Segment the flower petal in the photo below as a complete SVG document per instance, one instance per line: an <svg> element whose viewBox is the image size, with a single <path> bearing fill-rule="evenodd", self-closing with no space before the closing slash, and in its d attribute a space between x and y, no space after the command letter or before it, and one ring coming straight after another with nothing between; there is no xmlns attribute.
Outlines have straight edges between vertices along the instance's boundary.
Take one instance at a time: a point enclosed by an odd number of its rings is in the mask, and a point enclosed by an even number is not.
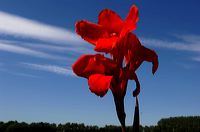
<svg viewBox="0 0 200 132"><path fill-rule="evenodd" d="M126 46L128 50L127 51L125 55L125 58L126 64L130 63L130 67L135 71L142 63L144 61L152 62L153 65L152 70L153 75L156 71L158 67L158 57L155 51L149 49L141 45L141 44L138 38L133 33L129 33L128 42Z"/></svg>
<svg viewBox="0 0 200 132"><path fill-rule="evenodd" d="M75 74L79 76L87 78L88 77L84 72L84 71L88 64L90 60L90 59L94 57L94 55L83 55L72 65L72 69Z"/></svg>
<svg viewBox="0 0 200 132"><path fill-rule="evenodd" d="M110 75L117 74L118 71L116 70L118 69L117 66L116 62L111 59L107 58L100 54L95 54L97 55L84 55L79 58L72 66L72 69L75 74L79 76L87 78L92 74L103 74Z"/></svg>
<svg viewBox="0 0 200 132"><path fill-rule="evenodd" d="M96 46L94 50L98 52L100 52L111 53L113 48L115 47L117 41L117 37L112 37L108 38L103 38L98 40Z"/></svg>
<svg viewBox="0 0 200 132"><path fill-rule="evenodd" d="M144 61L152 62L153 66L152 67L152 73L154 74L156 71L158 67L159 62L158 61L158 57L155 51L149 49L143 46L141 46L139 51L137 55L136 53L136 59L130 61L130 67L135 70L137 70L137 69L143 62Z"/></svg>
<svg viewBox="0 0 200 132"><path fill-rule="evenodd" d="M136 24L139 19L139 14L138 9L134 4L130 9L130 10L123 24L123 27L121 32L120 37L124 36L127 32L130 32L136 29Z"/></svg>
<svg viewBox="0 0 200 132"><path fill-rule="evenodd" d="M141 44L139 40L135 34L131 33L129 33L128 36L128 40L125 46L127 50L125 53L125 60L126 64L130 62L130 61L134 61L138 60L138 59L140 56L140 50Z"/></svg>
<svg viewBox="0 0 200 132"><path fill-rule="evenodd" d="M98 17L98 24L102 25L103 26L107 29L108 29L110 33L115 33L119 34L121 30L123 22L119 15L113 11L109 9L105 9L101 11Z"/></svg>
<svg viewBox="0 0 200 132"><path fill-rule="evenodd" d="M96 24L83 20L76 23L76 30L77 34L78 34L85 40L94 45L95 45L97 40L100 38L107 36L106 30L107 29L103 28L103 26Z"/></svg>
<svg viewBox="0 0 200 132"><path fill-rule="evenodd" d="M133 92L133 96L136 97L138 94L139 96L140 90L140 84L136 74L133 75L135 75L134 79L136 83L136 88Z"/></svg>
<svg viewBox="0 0 200 132"><path fill-rule="evenodd" d="M88 75L89 75L97 73L101 74L112 75L116 72L117 68L117 64L112 60L104 57L104 56L100 54L96 54L93 58L90 59L87 66L84 70L84 73Z"/></svg>
<svg viewBox="0 0 200 132"><path fill-rule="evenodd" d="M149 49L143 46L142 45L143 57L143 58L145 61L152 62L152 66L153 64L152 68L152 72L153 74L157 71L158 65L159 64L158 61L158 57L155 51Z"/></svg>
<svg viewBox="0 0 200 132"><path fill-rule="evenodd" d="M110 86L110 84L112 80L112 76L107 76L100 74L94 74L90 76L88 82L89 87L91 91L92 92L96 94L98 96L103 97L107 92Z"/></svg>
<svg viewBox="0 0 200 132"><path fill-rule="evenodd" d="M105 67L101 60L99 59L101 55L100 54L93 57L89 60L88 64L84 71L86 73L89 75L96 73L99 73L104 74L105 72Z"/></svg>
<svg viewBox="0 0 200 132"><path fill-rule="evenodd" d="M136 88L133 92L133 96L135 97L136 96L140 93L140 84L136 74L134 70L133 68L132 70L132 66L131 68L129 64L127 65L126 66L122 71L120 75L120 79L123 80L128 80L126 79L135 80L136 84ZM123 81L120 83L123 84Z"/></svg>

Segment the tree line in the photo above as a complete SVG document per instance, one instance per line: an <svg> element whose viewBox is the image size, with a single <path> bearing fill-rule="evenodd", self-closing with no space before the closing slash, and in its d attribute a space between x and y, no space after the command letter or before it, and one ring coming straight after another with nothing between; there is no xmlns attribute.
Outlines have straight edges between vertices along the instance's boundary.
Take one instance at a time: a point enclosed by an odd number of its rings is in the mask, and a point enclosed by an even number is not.
<svg viewBox="0 0 200 132"><path fill-rule="evenodd" d="M0 122L0 132L121 132L121 130L120 126L107 125L104 127L92 126L84 125L83 123L77 124L79 123L70 123L60 124L56 125L55 123L48 123L44 122L32 123L29 124L24 122L10 121L6 122ZM191 116L187 117L176 117L164 118L158 121L157 125L153 126L140 126L140 132L200 132L200 116ZM128 127L127 128L127 132L132 132L132 127L130 126Z"/></svg>

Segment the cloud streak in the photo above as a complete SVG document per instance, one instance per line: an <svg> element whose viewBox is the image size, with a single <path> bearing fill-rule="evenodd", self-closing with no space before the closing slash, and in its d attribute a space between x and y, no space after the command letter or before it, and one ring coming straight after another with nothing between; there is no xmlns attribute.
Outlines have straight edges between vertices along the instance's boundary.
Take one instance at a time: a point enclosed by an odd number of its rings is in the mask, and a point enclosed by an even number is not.
<svg viewBox="0 0 200 132"><path fill-rule="evenodd" d="M8 73L8 74L22 77L26 77L27 79L27 77L32 78L41 78L41 76L38 76L26 73L18 72L12 71L12 72L6 69L5 68L3 72Z"/></svg>
<svg viewBox="0 0 200 132"><path fill-rule="evenodd" d="M19 37L37 39L44 41L58 43L68 43L66 44L75 43L79 44L77 43L83 42L76 34L68 30L58 27L46 24L36 21L25 18L15 15L7 13L0 11L0 33L2 34L13 35Z"/></svg>
<svg viewBox="0 0 200 132"><path fill-rule="evenodd" d="M187 34L184 35L174 34L174 36L186 42L193 43L194 43L198 44L200 41L200 35L189 34L185 35Z"/></svg>
<svg viewBox="0 0 200 132"><path fill-rule="evenodd" d="M13 72L8 72L13 75L25 77L36 78L40 78L42 77L30 74L25 73Z"/></svg>
<svg viewBox="0 0 200 132"><path fill-rule="evenodd" d="M38 51L31 49L20 46L8 44L6 43L0 43L0 51L4 51L12 53L26 55L35 57L40 58L50 59L61 60L66 60L66 58L59 56L53 55L43 52Z"/></svg>
<svg viewBox="0 0 200 132"><path fill-rule="evenodd" d="M19 41L21 40L16 41L11 39L12 40L0 40L0 50L3 51L20 54L41 58L51 59L64 60L64 59L73 60L68 57L63 57L55 55L52 55L52 53L48 53L49 51L60 52L72 53L74 54L91 53L92 50L88 49L88 46L84 45L84 41L73 32L69 30L55 26L49 25L44 23L29 19L19 16L0 11L0 35L4 34L13 36L18 38L25 38L25 41ZM29 38L41 41L43 41L44 42L31 43ZM55 45L57 44L62 44L60 45Z"/></svg>
<svg viewBox="0 0 200 132"><path fill-rule="evenodd" d="M66 75L73 76L74 76L74 74L71 69L62 67L55 65L41 64L27 63L22 63L23 65L36 70L44 71L60 75L68 76Z"/></svg>
<svg viewBox="0 0 200 132"><path fill-rule="evenodd" d="M141 38L141 42L145 45L150 46L161 48L164 48L178 50L187 51L196 52L200 52L200 43L199 45L196 41L194 42L195 41L190 42L182 41L184 42L178 41L167 41L156 39Z"/></svg>
<svg viewBox="0 0 200 132"><path fill-rule="evenodd" d="M192 60L199 62L200 62L200 56L196 56L198 57L193 57Z"/></svg>
<svg viewBox="0 0 200 132"><path fill-rule="evenodd" d="M141 41L144 45L156 47L158 48L169 49L183 51L192 52L196 54L199 54L194 57L190 57L191 60L193 61L200 62L200 55L199 57L200 49L200 35L194 35L190 34L184 35L179 35L175 34L174 37L175 37L179 40L174 41L164 40L148 38L141 38Z"/></svg>
<svg viewBox="0 0 200 132"><path fill-rule="evenodd" d="M71 52L75 54L76 53L81 53L79 54L88 53L92 53L94 52L93 49L89 49L88 47L84 46L75 47L73 46L67 46L61 45L63 46L57 45L53 45L38 43L25 43L23 44L22 42L23 45L28 47L37 49L41 49L49 51L65 52Z"/></svg>

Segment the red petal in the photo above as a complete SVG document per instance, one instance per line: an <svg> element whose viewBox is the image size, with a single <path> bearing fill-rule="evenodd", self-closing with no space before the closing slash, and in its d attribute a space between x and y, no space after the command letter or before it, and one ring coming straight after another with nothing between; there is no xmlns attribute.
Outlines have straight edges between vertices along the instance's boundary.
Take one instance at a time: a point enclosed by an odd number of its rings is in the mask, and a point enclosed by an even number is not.
<svg viewBox="0 0 200 132"><path fill-rule="evenodd" d="M155 51L149 49L143 46L140 46L140 49L137 51L139 51L136 55L135 53L135 57L133 61L132 59L130 63L132 68L132 69L137 70L137 69L142 63L144 61L152 62L153 66L152 67L152 73L154 74L156 71L158 67L158 57Z"/></svg>
<svg viewBox="0 0 200 132"><path fill-rule="evenodd" d="M76 23L76 30L77 34L79 34L82 38L90 43L93 43L91 44L95 45L97 40L100 38L107 36L107 34L105 28L103 28L103 26L96 24L86 21L83 20Z"/></svg>
<svg viewBox="0 0 200 132"><path fill-rule="evenodd" d="M112 76L107 76L100 74L94 74L90 76L88 82L88 84L90 88L91 92L95 93L98 97L99 96L103 97L107 92L110 86L110 84L112 80Z"/></svg>
<svg viewBox="0 0 200 132"><path fill-rule="evenodd" d="M102 62L99 58L100 57L97 57L102 55L97 55L95 56L89 60L88 64L84 71L86 73L89 75L96 73L99 73L104 74L105 72L105 67Z"/></svg>
<svg viewBox="0 0 200 132"><path fill-rule="evenodd" d="M140 84L136 74L134 70L135 69L131 69L133 68L129 66L131 65L127 65L123 70L121 73L121 80L122 80L121 84L124 85L123 82L123 81L127 79L134 80L135 80L136 84L136 88L133 92L133 96L135 97L136 96L140 93Z"/></svg>
<svg viewBox="0 0 200 132"><path fill-rule="evenodd" d="M87 66L84 71L85 74L89 75L97 73L109 75L113 74L111 75L113 75L116 70L117 66L117 64L112 60L104 57L103 55L98 54L96 55L92 58L89 61Z"/></svg>
<svg viewBox="0 0 200 132"><path fill-rule="evenodd" d="M126 64L130 62L130 61L134 61L138 60L138 57L140 57L140 50L141 44L139 40L135 34L131 33L129 33L128 36L128 43L127 41L126 46L127 52L125 52L125 60Z"/></svg>
<svg viewBox="0 0 200 132"><path fill-rule="evenodd" d="M139 40L136 36L137 35L135 35L131 33L129 33L128 42L126 46L128 50L127 51L125 55L126 64L130 63L130 67L135 71L141 64L144 61L152 62L153 65L152 70L153 75L156 71L158 67L158 57L155 51L149 49L141 45L140 41Z"/></svg>
<svg viewBox="0 0 200 132"><path fill-rule="evenodd" d="M113 37L109 38L103 38L98 40L96 46L94 50L98 52L112 53L111 52L112 50L115 46L117 41L117 37Z"/></svg>
<svg viewBox="0 0 200 132"><path fill-rule="evenodd" d="M93 55L83 55L72 65L72 69L75 74L82 77L87 77L85 78L89 77L84 73L84 71L88 64L90 59L95 56Z"/></svg>
<svg viewBox="0 0 200 132"><path fill-rule="evenodd" d="M121 30L123 22L118 14L117 15L114 11L107 9L105 9L101 11L98 17L98 24L102 25L107 29L108 29L110 33L115 33L119 34Z"/></svg>
<svg viewBox="0 0 200 132"><path fill-rule="evenodd" d="M136 29L136 24L139 19L139 14L138 9L134 4L130 9L130 10L123 24L123 26L120 36L122 37L123 36L128 32L130 32Z"/></svg>
<svg viewBox="0 0 200 132"><path fill-rule="evenodd" d="M84 55L79 58L72 66L72 69L75 74L82 77L88 78L90 75L95 74L99 74L112 75L117 74L118 70L116 62L108 58L106 58L102 55L101 54L97 54L95 55Z"/></svg>
<svg viewBox="0 0 200 132"><path fill-rule="evenodd" d="M158 67L158 57L155 51L149 49L143 46L142 45L143 55L144 58L143 58L145 61L152 62L153 66L152 67L152 73L154 74L156 71Z"/></svg>
<svg viewBox="0 0 200 132"><path fill-rule="evenodd" d="M134 79L136 83L136 88L133 92L133 96L136 97L140 92L140 84L136 74L134 74Z"/></svg>

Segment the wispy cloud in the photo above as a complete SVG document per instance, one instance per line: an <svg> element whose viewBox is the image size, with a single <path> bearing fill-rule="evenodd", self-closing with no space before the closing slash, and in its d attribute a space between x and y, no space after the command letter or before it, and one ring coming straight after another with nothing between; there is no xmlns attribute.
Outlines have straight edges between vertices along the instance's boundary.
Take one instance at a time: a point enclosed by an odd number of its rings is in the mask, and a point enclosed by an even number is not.
<svg viewBox="0 0 200 132"><path fill-rule="evenodd" d="M200 62L200 55L199 57L200 49L200 35L188 34L182 35L176 34L172 35L178 39L179 40L173 40L175 41L157 39L147 38L141 38L141 40L144 45L151 46L159 48L169 49L182 51L193 52L194 54L194 56L190 57L190 60Z"/></svg>
<svg viewBox="0 0 200 132"><path fill-rule="evenodd" d="M0 72L4 72L4 73L7 73L11 75L15 75L15 76L22 76L22 77L41 78L40 76L37 76L29 73L23 73L21 70L19 73L18 71L13 71L9 69L5 69L5 68L0 68ZM0 66L1 67L1 66Z"/></svg>
<svg viewBox="0 0 200 132"><path fill-rule="evenodd" d="M17 76L27 77L34 78L41 78L41 76L38 76L30 74L24 73L14 72L10 73L12 72L9 73Z"/></svg>
<svg viewBox="0 0 200 132"><path fill-rule="evenodd" d="M200 52L200 43L197 43L199 42L193 40L191 41L190 41L185 38L182 40L188 40L186 41L175 41L163 40L157 39L145 38L141 38L142 43L145 45L152 46L160 48L165 48L177 50L189 51L196 52ZM189 36L184 36L187 37Z"/></svg>
<svg viewBox="0 0 200 132"><path fill-rule="evenodd" d="M75 45L77 44L72 45L68 46L70 45L57 45L49 43L35 42L24 41L14 40L8 40L0 39L0 43L15 45L18 45L29 48L30 49L46 51L49 52L47 51L61 52L65 52L69 53L70 52L75 54L77 53L81 54L85 53L89 54L90 53L94 53L94 51L92 45L83 44L81 45Z"/></svg>
<svg viewBox="0 0 200 132"><path fill-rule="evenodd" d="M190 34L181 34L183 35L178 34L174 34L174 36L186 42L192 43L196 43L199 44L200 40L200 35Z"/></svg>
<svg viewBox="0 0 200 132"><path fill-rule="evenodd" d="M200 62L200 56L196 56L198 57L193 57L192 60L199 62Z"/></svg>
<svg viewBox="0 0 200 132"><path fill-rule="evenodd" d="M58 43L65 43L69 44L72 43L70 42L79 44L77 43L83 42L76 34L68 30L58 27L46 24L36 21L19 16L7 13L0 11L0 33L3 34L13 35L19 37L23 37L42 40L43 41Z"/></svg>
<svg viewBox="0 0 200 132"><path fill-rule="evenodd" d="M9 52L32 56L41 58L56 59L64 59L64 57L57 56L56 55L52 55L52 53L47 53L50 51L73 53L81 53L79 54L86 53L91 53L92 50L88 49L86 45L82 44L85 42L73 32L64 28L59 27L50 25L40 22L19 16L0 11L0 34L4 34L22 38L25 38L25 41L15 40L14 41L11 37L11 40L0 40L0 50L3 50ZM30 43L30 42L29 38L39 40L39 42L35 43ZM69 59L70 58L66 57L65 58ZM57 45L57 44L61 44L62 45Z"/></svg>
<svg viewBox="0 0 200 132"><path fill-rule="evenodd" d="M92 48L90 49L87 47L83 45L83 46L76 47L72 46L68 46L62 45L63 46L59 45L52 45L39 43L35 44L37 43L25 43L23 44L22 42L22 45L32 48L36 49L40 49L50 51L65 52L71 52L75 54L75 53L79 53L81 54L86 53L90 53L94 52Z"/></svg>
<svg viewBox="0 0 200 132"><path fill-rule="evenodd" d="M44 52L38 51L31 49L20 46L3 43L0 43L0 51L4 51L18 54L26 55L40 58L52 59L61 60L65 60L66 58L59 56L49 54Z"/></svg>
<svg viewBox="0 0 200 132"><path fill-rule="evenodd" d="M26 66L33 69L37 70L44 71L57 74L59 75L63 75L65 76L70 75L68 76L73 76L74 74L70 68L61 67L56 65L41 64L29 63L20 63L24 66Z"/></svg>

